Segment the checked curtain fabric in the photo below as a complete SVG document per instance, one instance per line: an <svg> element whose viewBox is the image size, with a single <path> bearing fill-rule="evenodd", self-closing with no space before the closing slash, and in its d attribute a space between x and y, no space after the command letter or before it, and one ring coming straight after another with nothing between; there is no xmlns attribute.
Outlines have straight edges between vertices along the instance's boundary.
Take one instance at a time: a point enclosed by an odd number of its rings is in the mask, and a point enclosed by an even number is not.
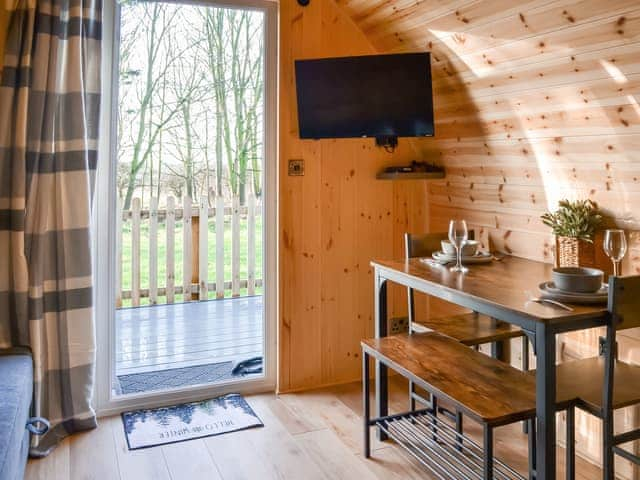
<svg viewBox="0 0 640 480"><path fill-rule="evenodd" d="M27 346L33 351L35 376L34 395L35 414L50 419L52 426L50 432L33 442L31 454L37 456L46 455L68 433L96 427L95 414L91 406L94 374L95 351L90 240L90 225L92 194L96 164L100 94L101 0L18 0L17 8L10 17L0 83L0 347Z"/></svg>

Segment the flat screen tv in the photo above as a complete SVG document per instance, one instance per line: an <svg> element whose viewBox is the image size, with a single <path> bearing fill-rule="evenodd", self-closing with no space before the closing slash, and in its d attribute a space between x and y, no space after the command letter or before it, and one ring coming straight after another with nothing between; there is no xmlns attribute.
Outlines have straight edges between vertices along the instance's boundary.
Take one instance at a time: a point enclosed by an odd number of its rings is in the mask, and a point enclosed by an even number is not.
<svg viewBox="0 0 640 480"><path fill-rule="evenodd" d="M389 140L397 142L397 137L411 137L434 136L432 87L431 82L430 53L416 53L299 60L295 62L299 131L299 136L304 139L374 137L383 145Z"/></svg>

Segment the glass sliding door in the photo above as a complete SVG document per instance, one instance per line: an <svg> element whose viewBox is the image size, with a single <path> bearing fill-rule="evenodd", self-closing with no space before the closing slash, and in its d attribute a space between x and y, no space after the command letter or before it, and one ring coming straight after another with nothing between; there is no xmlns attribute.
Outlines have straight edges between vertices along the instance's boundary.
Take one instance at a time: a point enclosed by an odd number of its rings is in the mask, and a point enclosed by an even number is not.
<svg viewBox="0 0 640 480"><path fill-rule="evenodd" d="M269 162L275 163L274 132L265 131L266 119L273 115L274 97L274 8L265 3L235 8L206 3L124 2L113 10L113 44L109 142L112 162L98 173L107 176L111 211L109 270L112 281L108 342L109 354L108 399L146 397L169 392L190 392L241 384L262 384L273 379L268 313L276 293L265 287L270 261L269 212L275 212Z"/></svg>

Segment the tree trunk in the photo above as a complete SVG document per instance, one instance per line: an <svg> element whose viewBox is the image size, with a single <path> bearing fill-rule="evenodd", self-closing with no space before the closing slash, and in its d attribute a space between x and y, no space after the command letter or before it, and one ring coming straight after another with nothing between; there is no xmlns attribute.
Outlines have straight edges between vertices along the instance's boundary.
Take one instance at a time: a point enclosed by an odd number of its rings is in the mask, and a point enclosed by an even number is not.
<svg viewBox="0 0 640 480"><path fill-rule="evenodd" d="M187 194L191 199L195 198L193 194L194 179L193 176L193 144L191 118L191 101L186 101L182 106L185 132L186 151L185 160L185 179Z"/></svg>
<svg viewBox="0 0 640 480"><path fill-rule="evenodd" d="M215 147L216 167L215 167L217 195L223 195L222 188L223 165L222 152L222 129L221 120L220 105L217 101L216 114L216 131L215 140L216 144Z"/></svg>
<svg viewBox="0 0 640 480"><path fill-rule="evenodd" d="M123 210L129 210L131 205L132 197L135 187L134 183L135 181L135 176L131 175L128 180L125 198L123 205Z"/></svg>
<svg viewBox="0 0 640 480"><path fill-rule="evenodd" d="M246 204L246 188L245 177L240 177L239 180L239 186L238 184L239 192L239 201L241 206L245 206Z"/></svg>

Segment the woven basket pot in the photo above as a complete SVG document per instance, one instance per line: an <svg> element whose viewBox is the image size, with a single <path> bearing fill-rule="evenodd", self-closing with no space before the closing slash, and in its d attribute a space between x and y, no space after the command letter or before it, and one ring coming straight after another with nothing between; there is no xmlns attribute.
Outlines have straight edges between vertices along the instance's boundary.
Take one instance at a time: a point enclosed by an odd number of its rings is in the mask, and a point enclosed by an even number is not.
<svg viewBox="0 0 640 480"><path fill-rule="evenodd" d="M594 244L574 238L568 237L556 236L556 244L555 267L596 267L595 248Z"/></svg>

